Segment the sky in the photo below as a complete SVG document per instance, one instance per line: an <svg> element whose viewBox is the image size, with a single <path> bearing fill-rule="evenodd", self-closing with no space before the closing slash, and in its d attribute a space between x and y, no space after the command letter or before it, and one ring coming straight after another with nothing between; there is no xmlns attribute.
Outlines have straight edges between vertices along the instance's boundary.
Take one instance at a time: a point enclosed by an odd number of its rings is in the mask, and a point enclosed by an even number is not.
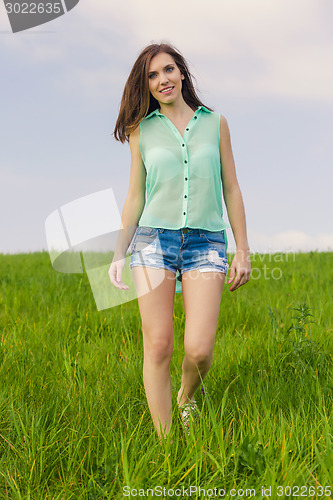
<svg viewBox="0 0 333 500"><path fill-rule="evenodd" d="M130 151L128 143L122 144L112 136L118 115L123 89L134 62L143 48L152 43L170 42L180 50L188 63L198 95L203 103L226 117L229 126L237 175L245 206L248 240L252 252L333 251L332 200L333 64L332 0L206 0L204 4L196 0L189 3L172 0L157 3L150 0L114 2L80 0L79 4L65 15L45 24L22 32L12 33L3 3L0 4L0 63L1 67L0 120L1 153L0 160L0 254L48 250L45 221L57 210L77 200L85 200L97 193L114 193L114 205L121 216L128 189L130 173ZM235 251L232 230L228 229L229 251ZM224 220L229 221L224 206Z"/></svg>

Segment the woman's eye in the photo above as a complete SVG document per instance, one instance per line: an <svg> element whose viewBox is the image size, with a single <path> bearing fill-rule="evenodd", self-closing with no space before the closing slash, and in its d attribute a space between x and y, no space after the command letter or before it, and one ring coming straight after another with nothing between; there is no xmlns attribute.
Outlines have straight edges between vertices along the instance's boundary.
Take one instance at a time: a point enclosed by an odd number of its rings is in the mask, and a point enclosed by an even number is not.
<svg viewBox="0 0 333 500"><path fill-rule="evenodd" d="M153 78L154 76L155 78L156 73L153 73L149 75L149 79ZM173 67L169 67L165 70L168 71L173 71L174 68Z"/></svg>

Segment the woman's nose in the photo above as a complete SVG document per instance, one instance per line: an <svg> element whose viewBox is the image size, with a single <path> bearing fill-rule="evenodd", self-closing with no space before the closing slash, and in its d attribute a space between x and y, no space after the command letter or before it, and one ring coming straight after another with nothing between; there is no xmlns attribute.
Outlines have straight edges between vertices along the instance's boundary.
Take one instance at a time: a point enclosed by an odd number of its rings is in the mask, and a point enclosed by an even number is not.
<svg viewBox="0 0 333 500"><path fill-rule="evenodd" d="M160 83L163 84L167 83L169 82L168 77L166 74L164 75L162 75L161 78Z"/></svg>

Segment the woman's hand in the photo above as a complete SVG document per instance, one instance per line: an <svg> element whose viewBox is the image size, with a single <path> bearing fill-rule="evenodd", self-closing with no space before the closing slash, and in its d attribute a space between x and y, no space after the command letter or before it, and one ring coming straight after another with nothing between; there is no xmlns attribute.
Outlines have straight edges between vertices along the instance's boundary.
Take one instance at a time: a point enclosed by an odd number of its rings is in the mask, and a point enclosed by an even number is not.
<svg viewBox="0 0 333 500"><path fill-rule="evenodd" d="M110 268L108 272L112 284L119 289L124 289L126 290L130 288L127 285L122 282L122 275L125 264L125 257L123 258L117 259L116 261L112 261Z"/></svg>
<svg viewBox="0 0 333 500"><path fill-rule="evenodd" d="M230 268L230 273L228 281L228 284L235 280L229 288L230 292L235 290L249 281L250 277L251 270L250 257L250 250L245 250L237 249ZM236 272L236 278L234 277Z"/></svg>

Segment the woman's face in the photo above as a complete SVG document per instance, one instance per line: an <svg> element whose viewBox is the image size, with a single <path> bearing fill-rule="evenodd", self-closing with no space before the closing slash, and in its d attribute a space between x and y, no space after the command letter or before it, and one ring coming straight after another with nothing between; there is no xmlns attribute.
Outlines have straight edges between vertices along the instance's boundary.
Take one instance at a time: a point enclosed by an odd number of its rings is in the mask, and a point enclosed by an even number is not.
<svg viewBox="0 0 333 500"><path fill-rule="evenodd" d="M148 71L149 89L153 97L154 97L161 103L169 104L177 99L181 95L182 81L185 77L181 73L172 56L166 53L160 53L152 58ZM171 87L171 91L161 92L165 89L169 89Z"/></svg>

